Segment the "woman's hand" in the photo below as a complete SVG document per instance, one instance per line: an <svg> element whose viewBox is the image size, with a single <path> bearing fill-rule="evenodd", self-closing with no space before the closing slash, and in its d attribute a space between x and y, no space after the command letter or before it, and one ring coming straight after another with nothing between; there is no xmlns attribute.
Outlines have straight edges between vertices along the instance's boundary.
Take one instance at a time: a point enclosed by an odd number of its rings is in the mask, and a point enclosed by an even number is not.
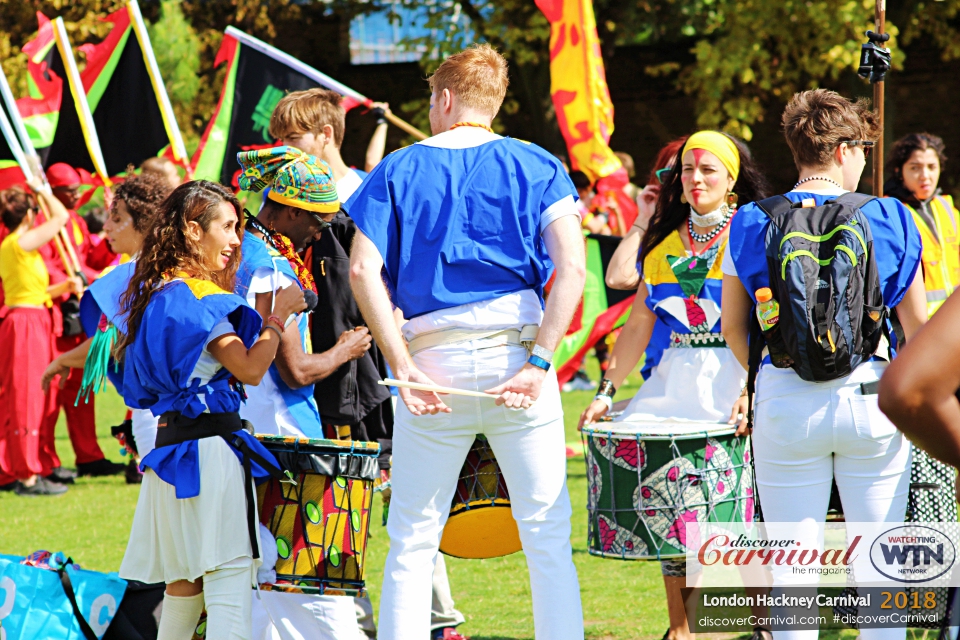
<svg viewBox="0 0 960 640"><path fill-rule="evenodd" d="M43 373L41 380L41 384L44 394L48 392L51 383L55 377L60 376L58 387L60 389L64 389L70 372L70 368L61 364L61 359L58 357L51 362Z"/></svg>
<svg viewBox="0 0 960 640"><path fill-rule="evenodd" d="M585 427L599 420L608 413L608 405L603 400L594 400L582 414L578 426L578 430L581 430Z"/></svg>
<svg viewBox="0 0 960 640"><path fill-rule="evenodd" d="M84 290L84 286L83 281L79 276L72 276L67 279L67 294L72 293L78 295L78 296L82 294Z"/></svg>
<svg viewBox="0 0 960 640"><path fill-rule="evenodd" d="M656 208L656 203L659 196L660 189L660 185L646 185L637 196L638 215L633 225L638 226L644 229L648 227L650 218L653 216Z"/></svg>
<svg viewBox="0 0 960 640"><path fill-rule="evenodd" d="M737 424L735 435L738 436L749 435L749 431L747 425L747 415L749 407L749 403L747 395L741 395L734 403L728 423L732 425Z"/></svg>
<svg viewBox="0 0 960 640"><path fill-rule="evenodd" d="M278 288L275 294L273 313L285 322L290 315L298 313L306 308L303 291L298 284L294 283L284 288Z"/></svg>

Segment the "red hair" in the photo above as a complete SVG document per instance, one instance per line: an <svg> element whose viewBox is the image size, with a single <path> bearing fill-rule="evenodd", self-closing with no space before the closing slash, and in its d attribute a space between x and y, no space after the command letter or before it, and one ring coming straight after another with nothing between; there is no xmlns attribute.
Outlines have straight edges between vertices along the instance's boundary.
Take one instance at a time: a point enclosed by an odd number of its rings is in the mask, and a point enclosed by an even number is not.
<svg viewBox="0 0 960 640"><path fill-rule="evenodd" d="M659 151L658 155L649 175L647 185L659 185L660 183L656 175L657 170L669 167L681 148L687 140L688 136L683 136L670 142Z"/></svg>

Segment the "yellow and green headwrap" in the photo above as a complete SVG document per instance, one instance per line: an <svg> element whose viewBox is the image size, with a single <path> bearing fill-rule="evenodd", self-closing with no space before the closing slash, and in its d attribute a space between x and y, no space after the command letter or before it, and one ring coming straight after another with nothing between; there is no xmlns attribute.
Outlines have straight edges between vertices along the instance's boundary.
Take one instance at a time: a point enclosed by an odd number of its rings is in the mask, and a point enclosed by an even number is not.
<svg viewBox="0 0 960 640"><path fill-rule="evenodd" d="M238 153L237 158L242 170L238 180L240 188L247 191L260 191L269 186L268 198L282 204L314 212L325 213L335 213L341 208L332 170L326 162L292 147L283 146Z"/></svg>
<svg viewBox="0 0 960 640"><path fill-rule="evenodd" d="M735 144L728 136L715 131L703 130L690 136L684 146L681 156L691 149L701 149L710 152L716 156L728 171L736 182L740 168L740 158L738 149Z"/></svg>

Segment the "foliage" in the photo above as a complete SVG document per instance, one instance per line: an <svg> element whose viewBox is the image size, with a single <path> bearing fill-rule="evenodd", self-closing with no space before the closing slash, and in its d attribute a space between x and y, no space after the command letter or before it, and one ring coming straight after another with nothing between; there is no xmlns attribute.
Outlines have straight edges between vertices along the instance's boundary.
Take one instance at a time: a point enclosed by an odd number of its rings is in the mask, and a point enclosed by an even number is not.
<svg viewBox="0 0 960 640"><path fill-rule="evenodd" d="M201 42L195 30L186 19L177 0L162 0L159 20L148 26L150 38L159 69L178 121L186 126L185 139L189 147L194 147L199 134L192 125L191 111L201 89L201 82L198 74L201 62L200 56Z"/></svg>

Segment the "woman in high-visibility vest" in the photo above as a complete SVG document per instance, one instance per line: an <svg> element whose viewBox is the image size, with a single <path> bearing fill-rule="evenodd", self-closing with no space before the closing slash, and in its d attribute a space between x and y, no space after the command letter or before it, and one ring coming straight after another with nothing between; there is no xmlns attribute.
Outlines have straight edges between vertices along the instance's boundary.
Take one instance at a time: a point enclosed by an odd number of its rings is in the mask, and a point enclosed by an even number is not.
<svg viewBox="0 0 960 640"><path fill-rule="evenodd" d="M928 133L913 133L901 138L893 145L886 168L891 177L884 186L885 194L899 199L910 208L922 238L922 264L927 301L928 316L932 316L960 284L960 234L958 230L958 212L950 195L942 195L938 185L941 168L946 159L943 139ZM922 450L914 447L911 471L911 486L906 520L915 522L926 521L957 521L956 497L960 497L960 492L956 486L956 472L952 467L932 458Z"/></svg>
<svg viewBox="0 0 960 640"><path fill-rule="evenodd" d="M915 133L903 137L894 144L887 165L887 171L893 175L885 185L885 194L899 199L911 209L923 240L922 262L929 314L933 314L960 283L960 234L957 229L960 215L955 207L951 196L941 194L938 184L942 164L946 160L942 138L926 133Z"/></svg>

